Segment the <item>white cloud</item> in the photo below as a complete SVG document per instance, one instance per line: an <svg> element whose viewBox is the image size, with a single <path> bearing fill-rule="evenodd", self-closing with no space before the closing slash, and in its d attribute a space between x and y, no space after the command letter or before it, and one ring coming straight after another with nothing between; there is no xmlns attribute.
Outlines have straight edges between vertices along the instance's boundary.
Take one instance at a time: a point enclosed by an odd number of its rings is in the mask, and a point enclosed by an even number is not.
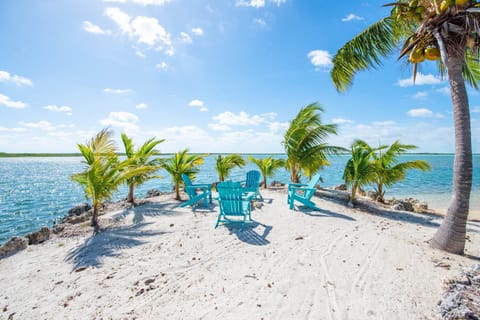
<svg viewBox="0 0 480 320"><path fill-rule="evenodd" d="M130 89L118 89L106 88L105 87L104 92L114 94L123 94L132 92L132 90Z"/></svg>
<svg viewBox="0 0 480 320"><path fill-rule="evenodd" d="M111 31L109 30L103 30L103 29L96 25L95 25L89 21L84 21L83 24L83 29L88 32L96 34L111 34Z"/></svg>
<svg viewBox="0 0 480 320"><path fill-rule="evenodd" d="M0 132L11 132L16 133L25 132L26 130L25 128L15 127L14 128L0 127Z"/></svg>
<svg viewBox="0 0 480 320"><path fill-rule="evenodd" d="M15 101L11 100L8 96L1 94L0 95L0 105L2 105L9 108L20 109L26 108L27 106L27 104L23 102L19 101Z"/></svg>
<svg viewBox="0 0 480 320"><path fill-rule="evenodd" d="M252 20L254 21L253 22L258 25L262 27L265 27L267 24L265 20L261 18L256 18Z"/></svg>
<svg viewBox="0 0 480 320"><path fill-rule="evenodd" d="M427 98L428 96L428 92L424 91L419 91L421 92L418 92L414 95L413 96L414 99L422 100Z"/></svg>
<svg viewBox="0 0 480 320"><path fill-rule="evenodd" d="M204 32L202 28L196 27L198 28L193 28L191 29L192 33L196 35L197 36L203 36L204 34Z"/></svg>
<svg viewBox="0 0 480 320"><path fill-rule="evenodd" d="M136 55L142 58L144 58L147 56L139 50L138 49L135 53Z"/></svg>
<svg viewBox="0 0 480 320"><path fill-rule="evenodd" d="M120 128L126 131L137 131L139 127L138 127L137 123L139 122L139 117L134 114L127 112L110 112L108 118L100 120L100 124L104 126L110 126Z"/></svg>
<svg viewBox="0 0 480 320"><path fill-rule="evenodd" d="M332 58L331 54L327 51L321 50L313 50L308 53L308 57L313 65L315 66L317 70L329 70L332 66Z"/></svg>
<svg viewBox="0 0 480 320"><path fill-rule="evenodd" d="M286 3L287 0L270 0L278 6L282 5L282 4Z"/></svg>
<svg viewBox="0 0 480 320"><path fill-rule="evenodd" d="M161 26L156 18L146 17L142 16L138 16L132 21L131 25L133 29L133 34L138 37L138 42L153 46L159 43L162 43L166 45L171 45L170 35L163 26Z"/></svg>
<svg viewBox="0 0 480 320"><path fill-rule="evenodd" d="M204 102L200 100L196 99L195 99L191 101L190 101L188 105L194 107L202 107L204 106Z"/></svg>
<svg viewBox="0 0 480 320"><path fill-rule="evenodd" d="M44 106L43 109L44 109L55 112L61 112L65 113L69 115L72 115L72 108L68 106L46 105L48 106Z"/></svg>
<svg viewBox="0 0 480 320"><path fill-rule="evenodd" d="M40 121L36 122L20 122L19 124L25 127L32 129L38 129L44 131L51 131L55 130L55 126L49 122L47 121Z"/></svg>
<svg viewBox="0 0 480 320"><path fill-rule="evenodd" d="M236 2L236 6L250 7L259 8L264 7L265 5L265 0L248 0L250 1L242 0L237 0Z"/></svg>
<svg viewBox="0 0 480 320"><path fill-rule="evenodd" d="M145 103L142 103L138 104L134 107L137 109L147 109L148 107L149 106Z"/></svg>
<svg viewBox="0 0 480 320"><path fill-rule="evenodd" d="M436 91L445 95L450 96L451 92L450 94L450 88L449 86L445 86L445 87L440 88L436 90Z"/></svg>
<svg viewBox="0 0 480 320"><path fill-rule="evenodd" d="M285 131L286 131L290 124L287 122L272 122L268 124L268 127L271 133L275 134L279 133L283 135Z"/></svg>
<svg viewBox="0 0 480 320"><path fill-rule="evenodd" d="M184 32L181 32L180 35L180 41L184 43L191 44L193 41L190 35Z"/></svg>
<svg viewBox="0 0 480 320"><path fill-rule="evenodd" d="M220 124L228 125L245 126L249 126L251 125L256 126L260 124L265 122L272 121L276 118L277 114L275 113L268 113L257 115L253 115L251 116L247 113L242 111L237 114L228 111L217 115L212 118Z"/></svg>
<svg viewBox="0 0 480 320"><path fill-rule="evenodd" d="M167 70L168 68L168 64L166 62L162 62L160 63L155 65L156 68L160 70Z"/></svg>
<svg viewBox="0 0 480 320"><path fill-rule="evenodd" d="M0 70L0 82L11 82L17 85L17 86L21 86L25 85L28 86L32 86L33 84L31 80L27 78L21 76L15 75L11 75L9 72Z"/></svg>
<svg viewBox="0 0 480 320"><path fill-rule="evenodd" d="M165 54L168 56L174 56L175 52L173 48L174 47L171 47L165 51Z"/></svg>
<svg viewBox="0 0 480 320"><path fill-rule="evenodd" d="M213 130L216 131L228 131L232 129L227 125L218 124L214 123L210 123L212 124L208 124L208 127Z"/></svg>
<svg viewBox="0 0 480 320"><path fill-rule="evenodd" d="M209 110L205 107L204 106L204 102L198 99L194 99L188 103L189 106L194 107L198 107L200 111L205 112Z"/></svg>
<svg viewBox="0 0 480 320"><path fill-rule="evenodd" d="M415 83L413 81L413 75L411 78L403 79L402 79L398 81L398 85L401 87L406 87L416 85L432 85L439 84L444 82L445 81L440 78L430 74L426 75L425 75L421 73L417 73Z"/></svg>
<svg viewBox="0 0 480 320"><path fill-rule="evenodd" d="M337 124L353 124L354 122L355 121L341 118L334 118L333 120L332 118L332 123Z"/></svg>
<svg viewBox="0 0 480 320"><path fill-rule="evenodd" d="M352 13L349 14L345 17L340 20L343 22L347 22L355 20L359 21L364 20L364 18L356 15Z"/></svg>
<svg viewBox="0 0 480 320"><path fill-rule="evenodd" d="M472 113L480 113L480 107L473 107L471 110Z"/></svg>
<svg viewBox="0 0 480 320"><path fill-rule="evenodd" d="M429 109L423 108L420 108L416 109L412 109L407 112L408 115L412 117L416 117L431 118L433 117L438 118L444 118L444 115L443 115L439 113L435 113Z"/></svg>
<svg viewBox="0 0 480 320"><path fill-rule="evenodd" d="M150 5L154 5L161 6L171 1L172 0L132 0L132 2L136 4L140 4L145 6Z"/></svg>
<svg viewBox="0 0 480 320"><path fill-rule="evenodd" d="M117 24L123 33L130 34L132 34L132 28L130 22L130 17L125 13L118 8L112 7L114 8L107 8L105 12L105 14Z"/></svg>
<svg viewBox="0 0 480 320"><path fill-rule="evenodd" d="M104 2L115 3L124 3L128 0L103 0Z"/></svg>

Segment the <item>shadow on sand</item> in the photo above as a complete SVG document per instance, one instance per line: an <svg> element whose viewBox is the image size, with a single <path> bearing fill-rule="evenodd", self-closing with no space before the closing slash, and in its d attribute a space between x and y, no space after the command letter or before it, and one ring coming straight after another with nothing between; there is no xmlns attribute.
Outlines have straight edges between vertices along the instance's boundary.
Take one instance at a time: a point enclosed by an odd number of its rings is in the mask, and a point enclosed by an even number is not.
<svg viewBox="0 0 480 320"><path fill-rule="evenodd" d="M270 244L270 241L267 240L268 235L273 227L251 220L253 221L247 221L245 228L242 230L241 226L241 222L233 221L221 225L218 227L225 227L229 230L230 234L236 235L239 240L248 244L258 246L264 246ZM263 227L263 232L260 234L255 230L258 226Z"/></svg>
<svg viewBox="0 0 480 320"><path fill-rule="evenodd" d="M318 209L314 209L304 206L299 206L297 211L309 216L316 217L330 217L348 220L351 221L357 221L353 217L339 213L328 210L317 208Z"/></svg>

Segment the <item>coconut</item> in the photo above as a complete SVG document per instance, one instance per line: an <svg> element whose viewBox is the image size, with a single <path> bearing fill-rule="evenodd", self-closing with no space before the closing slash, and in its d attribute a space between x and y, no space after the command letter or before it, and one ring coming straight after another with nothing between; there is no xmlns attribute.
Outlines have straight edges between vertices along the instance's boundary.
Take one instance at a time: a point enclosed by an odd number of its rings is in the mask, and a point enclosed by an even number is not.
<svg viewBox="0 0 480 320"><path fill-rule="evenodd" d="M419 63L424 61L425 59L424 51L423 48L417 48L419 49L415 49L410 53L409 60L412 63Z"/></svg>
<svg viewBox="0 0 480 320"><path fill-rule="evenodd" d="M429 60L438 60L440 57L440 50L436 47L429 47L425 49L425 58Z"/></svg>

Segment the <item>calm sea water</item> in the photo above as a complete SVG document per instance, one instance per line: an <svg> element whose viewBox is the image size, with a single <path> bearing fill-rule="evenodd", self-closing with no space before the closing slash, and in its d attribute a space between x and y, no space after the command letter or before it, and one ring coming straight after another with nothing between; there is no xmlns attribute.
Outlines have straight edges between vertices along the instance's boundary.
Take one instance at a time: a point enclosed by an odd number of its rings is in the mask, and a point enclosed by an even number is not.
<svg viewBox="0 0 480 320"><path fill-rule="evenodd" d="M0 159L0 244L15 235L24 235L43 226L52 226L53 222L67 214L68 210L76 204L86 201L82 188L69 179L72 174L83 170L80 156L71 158L6 158ZM404 181L387 190L386 196L399 198L411 196L428 202L430 207L441 210L447 207L450 198L453 160L453 155L405 155L402 160L422 159L431 163L433 169L429 172L411 170ZM329 187L340 184L344 166L349 157L344 156L330 158L331 166L327 167L321 172L323 180L322 186ZM173 190L169 175L164 171L159 171L163 178L153 180L136 189L136 197L144 197L147 191L154 188L163 191ZM480 155L474 155L474 169L473 186L471 200L471 210L480 210ZM207 156L195 181L203 184L218 180L214 167L215 156ZM242 180L247 171L257 167L253 164L249 163L245 168L233 170L230 178L234 180ZM267 181L277 180L285 183L289 182L289 173L281 168L275 176ZM117 200L125 197L127 193L126 187L122 187L115 195L113 200ZM254 157L260 158L267 155L258 155Z"/></svg>

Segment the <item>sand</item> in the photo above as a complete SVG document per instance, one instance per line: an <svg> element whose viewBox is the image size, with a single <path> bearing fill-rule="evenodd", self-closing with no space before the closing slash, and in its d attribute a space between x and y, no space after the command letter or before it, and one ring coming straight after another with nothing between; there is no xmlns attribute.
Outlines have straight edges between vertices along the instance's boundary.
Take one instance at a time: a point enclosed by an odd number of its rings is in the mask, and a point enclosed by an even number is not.
<svg viewBox="0 0 480 320"><path fill-rule="evenodd" d="M316 196L313 200L321 210L313 211L300 206L294 212L288 209L286 191L282 190L261 190L265 200L263 206L252 211L253 222L242 232L237 225L223 225L214 230L218 208L215 202L207 209L180 208L170 194L154 198L152 203L124 211L110 213L102 217L102 225L110 225L106 230L93 237L88 226L79 235L66 238L56 237L0 261L0 319L6 319L13 313L13 319L397 319L431 319L437 317L437 302L441 299L443 279L457 275L462 269L474 264L480 255L479 237L480 223L470 222L466 249L469 256L456 256L432 249L428 243L441 221L441 217L389 211L373 214Z"/></svg>

